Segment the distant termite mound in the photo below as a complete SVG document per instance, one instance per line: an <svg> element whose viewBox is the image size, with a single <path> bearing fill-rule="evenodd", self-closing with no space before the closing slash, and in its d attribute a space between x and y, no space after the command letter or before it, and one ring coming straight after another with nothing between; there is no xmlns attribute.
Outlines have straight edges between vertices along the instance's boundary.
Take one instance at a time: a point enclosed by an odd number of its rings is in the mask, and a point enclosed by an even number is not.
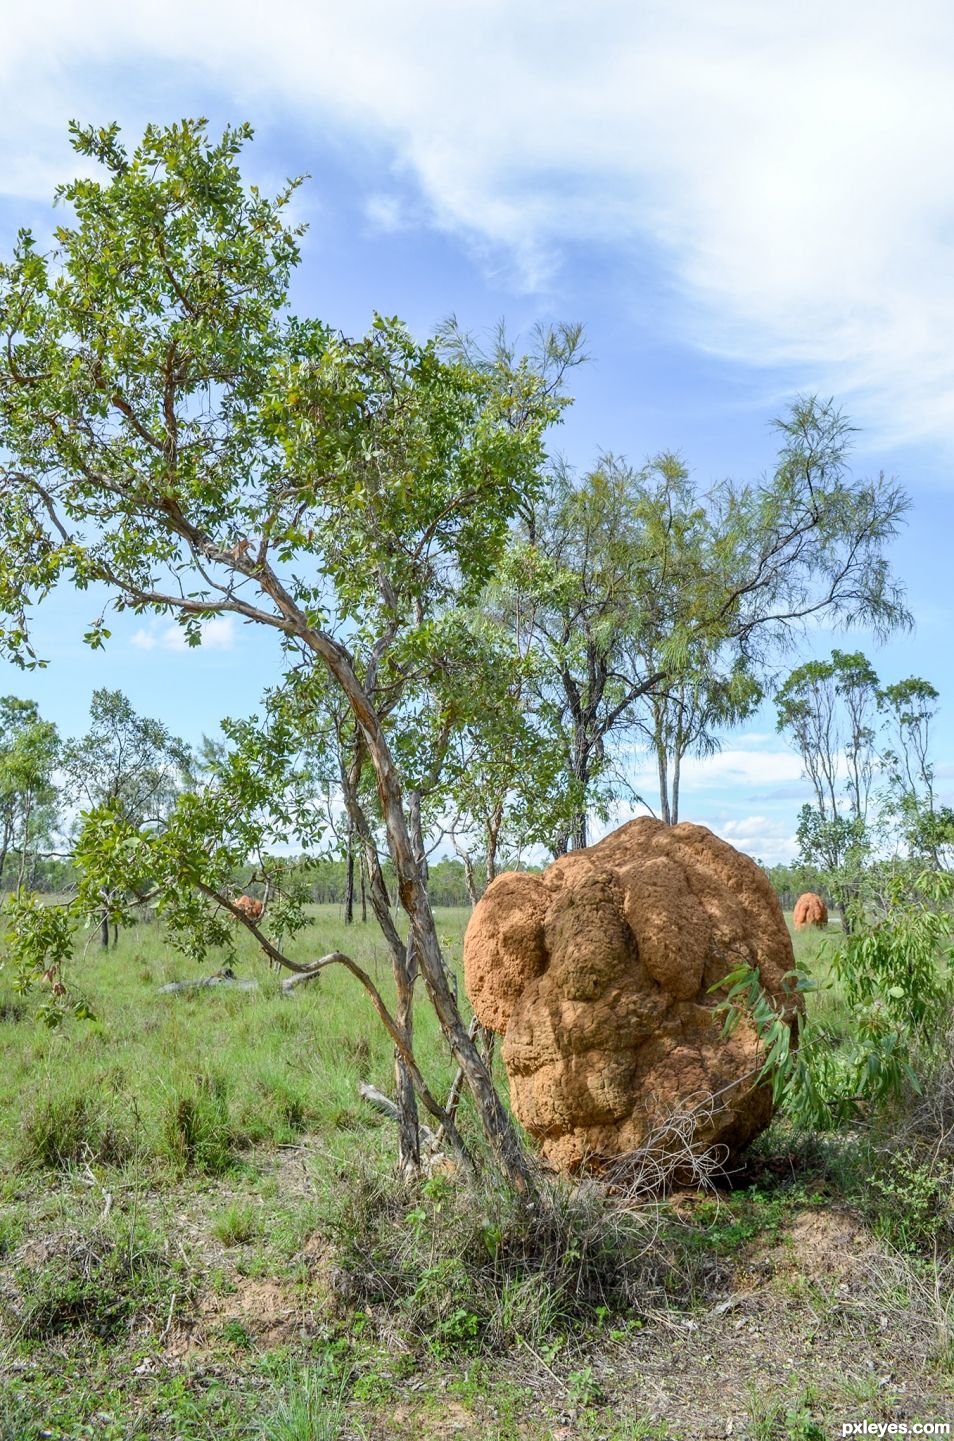
<svg viewBox="0 0 954 1441"><path fill-rule="evenodd" d="M702 826L638 818L594 845L562 857L538 875L508 871L491 884L473 913L464 941L465 985L479 1022L500 1034L514 1113L560 1171L598 1170L641 1149L676 1117L694 1113L694 1146L699 1150L722 1146L728 1160L768 1125L773 1110L770 1088L756 1083L765 1056L754 1029L745 1016L728 1037L717 1005L725 992L711 990L728 974L746 964L758 969L763 987L793 1026L800 1003L785 980L794 965L791 941L776 894L760 867Z"/></svg>
<svg viewBox="0 0 954 1441"><path fill-rule="evenodd" d="M826 928L828 924L828 912L825 903L817 894L809 892L801 895L796 902L793 911L793 922L796 930L801 930L812 927L822 929Z"/></svg>

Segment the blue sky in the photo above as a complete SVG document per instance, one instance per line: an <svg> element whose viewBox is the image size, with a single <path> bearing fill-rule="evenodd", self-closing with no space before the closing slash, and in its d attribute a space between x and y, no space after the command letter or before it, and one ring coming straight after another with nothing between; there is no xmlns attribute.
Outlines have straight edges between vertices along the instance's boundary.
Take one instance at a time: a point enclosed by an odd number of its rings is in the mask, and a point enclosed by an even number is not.
<svg viewBox="0 0 954 1441"><path fill-rule="evenodd" d="M918 627L881 648L859 634L885 681L921 673L943 693L936 754L944 790L954 791L954 680L950 546L954 423L954 11L944 3L803 3L786 8L748 1L573 4L514 0L235 4L170 1L163 6L48 3L6 10L0 53L0 237L6 248L19 223L48 231L52 188L77 168L66 140L66 120L121 121L131 138L148 122L204 113L214 124L249 119L257 129L246 172L265 187L305 170L312 177L296 204L309 225L294 305L355 333L375 310L400 315L422 336L452 311L474 331L505 319L514 333L551 318L584 321L592 361L574 376L575 403L555 443L577 467L608 449L638 461L663 448L680 450L701 484L770 469L775 451L770 421L799 390L834 395L858 426L856 469L897 474L914 500L908 527L893 551ZM37 632L51 668L28 676L3 666L0 691L34 695L66 732L81 731L93 686L122 686L136 705L194 740L227 713L247 714L276 669L273 642L222 622L200 652L184 652L164 625L135 619L118 626L106 655L85 652L79 636L98 610L94 596L60 596L38 618ZM770 861L790 855L798 806L808 793L767 709L711 760L688 767L682 811Z"/></svg>

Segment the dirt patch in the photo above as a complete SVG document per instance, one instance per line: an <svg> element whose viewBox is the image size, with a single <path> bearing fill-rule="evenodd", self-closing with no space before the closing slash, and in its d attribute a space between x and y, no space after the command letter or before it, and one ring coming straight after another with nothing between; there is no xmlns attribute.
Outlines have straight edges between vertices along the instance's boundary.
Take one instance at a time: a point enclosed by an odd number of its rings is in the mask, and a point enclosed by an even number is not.
<svg viewBox="0 0 954 1441"><path fill-rule="evenodd" d="M819 1281L844 1276L854 1271L873 1252L874 1244L871 1236L850 1212L832 1207L824 1209L807 1210L796 1215L788 1230L785 1245L776 1249L789 1257L790 1265L802 1275Z"/></svg>
<svg viewBox="0 0 954 1441"><path fill-rule="evenodd" d="M315 1331L317 1323L311 1307L287 1287L275 1281L236 1275L231 1281L231 1287L223 1293L207 1293L201 1300L194 1318L181 1322L170 1334L166 1354L178 1358L192 1357L243 1333L255 1347L266 1349L297 1341Z"/></svg>

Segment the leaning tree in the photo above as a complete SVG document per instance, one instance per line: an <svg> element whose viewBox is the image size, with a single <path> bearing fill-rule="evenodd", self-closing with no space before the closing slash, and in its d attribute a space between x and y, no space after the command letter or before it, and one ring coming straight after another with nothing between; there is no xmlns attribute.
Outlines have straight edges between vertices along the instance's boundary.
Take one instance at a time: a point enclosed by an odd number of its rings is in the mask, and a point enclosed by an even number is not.
<svg viewBox="0 0 954 1441"><path fill-rule="evenodd" d="M394 1015L372 994L396 1046L402 1165L413 1170L419 1151L414 1091L453 1136L453 1126L419 1074L410 1039L411 992L419 972L500 1168L518 1190L530 1186L525 1152L457 1006L431 913L416 821L419 799L479 697L458 683L455 657L466 656L467 633L454 616L472 605L494 570L515 513L533 503L543 465L542 434L562 408L559 385L574 339L549 341L539 364L520 360L479 369L414 340L399 322L381 318L357 341L289 312L286 299L301 232L287 218L295 181L273 200L242 180L237 157L252 131L245 125L211 141L204 122L186 122L149 128L134 151L123 147L117 127L71 129L74 148L101 171L60 188L56 200L73 211L48 254L23 230L0 274L0 448L0 605L2 650L25 665L39 664L30 636L30 612L59 582L107 596L85 639L95 648L107 643L113 611L173 615L196 646L210 617L229 615L273 632L286 661L288 685L260 739L259 771L248 759L249 734L237 749L230 783L183 799L158 838L129 833L115 815L92 814L80 854L91 877L106 856L145 885L164 875L181 917L202 923L195 896L227 912L215 834L242 834L242 795L300 744L302 717L327 684L346 701L351 727L346 798L355 832L367 849L372 903L390 949L397 995ZM409 929L403 941L391 917L371 835L367 774ZM36 914L20 928L28 954L39 955ZM413 723L420 744L395 743Z"/></svg>

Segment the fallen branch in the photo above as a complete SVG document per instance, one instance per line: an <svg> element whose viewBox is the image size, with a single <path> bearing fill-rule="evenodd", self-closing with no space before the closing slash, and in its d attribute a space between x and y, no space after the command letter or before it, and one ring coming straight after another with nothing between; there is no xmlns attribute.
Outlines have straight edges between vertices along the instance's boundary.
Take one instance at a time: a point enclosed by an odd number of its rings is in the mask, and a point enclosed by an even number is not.
<svg viewBox="0 0 954 1441"><path fill-rule="evenodd" d="M358 1088L361 1098L373 1108L396 1123L400 1124L401 1118L399 1110L395 1103L375 1087L362 1081ZM426 1147L435 1150L439 1143L440 1133L433 1132L424 1124L419 1122L419 1128L421 1139Z"/></svg>
<svg viewBox="0 0 954 1441"><path fill-rule="evenodd" d="M192 980L168 983L158 988L157 994L172 994L216 987L228 988L246 992L258 990L258 982L252 979L241 979L231 975L214 975L208 977Z"/></svg>
<svg viewBox="0 0 954 1441"><path fill-rule="evenodd" d="M287 977L281 981L281 990L283 994L289 994L304 982L320 979L321 973L320 969L316 969L300 972ZM330 961L339 957L340 953L332 953L328 956L323 957L322 961Z"/></svg>

